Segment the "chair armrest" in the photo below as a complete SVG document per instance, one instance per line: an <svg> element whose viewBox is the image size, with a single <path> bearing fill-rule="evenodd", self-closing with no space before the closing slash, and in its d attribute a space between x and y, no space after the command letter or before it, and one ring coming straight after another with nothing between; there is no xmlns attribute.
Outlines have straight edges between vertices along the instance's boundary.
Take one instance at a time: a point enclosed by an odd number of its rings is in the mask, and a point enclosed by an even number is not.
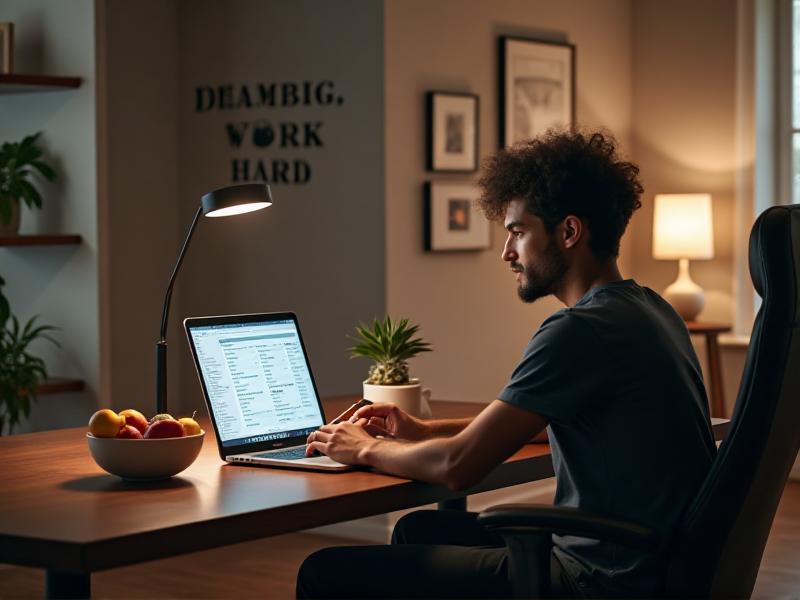
<svg viewBox="0 0 800 600"><path fill-rule="evenodd" d="M661 543L661 537L655 529L636 523L590 513L576 508L526 504L509 504L492 507L480 513L477 521L482 525L501 534L505 531L520 534L529 533L533 534L550 533L591 538L649 551L657 551Z"/></svg>

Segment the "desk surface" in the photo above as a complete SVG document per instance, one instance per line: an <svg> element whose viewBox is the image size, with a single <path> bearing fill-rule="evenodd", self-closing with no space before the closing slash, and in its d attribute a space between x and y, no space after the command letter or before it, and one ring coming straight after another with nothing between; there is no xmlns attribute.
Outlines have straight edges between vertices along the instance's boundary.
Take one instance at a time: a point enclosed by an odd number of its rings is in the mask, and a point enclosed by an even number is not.
<svg viewBox="0 0 800 600"><path fill-rule="evenodd" d="M83 573L136 563L398 510L549 477L553 474L548 444L529 444L492 472L483 482L461 494L443 487L365 471L330 473L256 468L224 464L219 458L213 434L208 428L201 454L192 466L171 480L146 484L127 483L101 470L91 459L86 444L84 427L0 438L0 455L3 460L3 480L0 486L0 562L41 567L67 572ZM435 402L432 409L437 417L476 415L482 405ZM338 414L353 398L342 397L325 401L328 414ZM725 423L714 427L718 436L724 434Z"/></svg>

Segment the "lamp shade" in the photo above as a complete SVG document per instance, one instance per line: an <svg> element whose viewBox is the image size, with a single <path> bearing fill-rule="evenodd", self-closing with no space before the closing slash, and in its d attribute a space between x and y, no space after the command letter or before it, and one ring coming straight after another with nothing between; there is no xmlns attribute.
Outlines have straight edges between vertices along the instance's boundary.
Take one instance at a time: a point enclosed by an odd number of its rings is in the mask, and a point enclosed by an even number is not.
<svg viewBox="0 0 800 600"><path fill-rule="evenodd" d="M221 217L250 212L268 207L273 203L269 186L265 184L241 184L215 190L202 196L201 201L203 215L209 217Z"/></svg>
<svg viewBox="0 0 800 600"><path fill-rule="evenodd" d="M653 257L657 259L710 259L714 257L711 199L710 194L660 194L655 196L655 203L653 229Z"/></svg>

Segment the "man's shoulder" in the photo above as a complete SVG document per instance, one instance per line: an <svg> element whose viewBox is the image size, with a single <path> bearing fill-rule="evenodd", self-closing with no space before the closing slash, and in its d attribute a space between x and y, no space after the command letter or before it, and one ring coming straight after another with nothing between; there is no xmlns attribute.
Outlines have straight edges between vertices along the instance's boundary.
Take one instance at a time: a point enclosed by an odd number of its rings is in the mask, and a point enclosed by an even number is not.
<svg viewBox="0 0 800 600"><path fill-rule="evenodd" d="M564 308L546 318L531 340L530 346L535 347L544 345L585 343L597 337L582 311L577 311L573 308Z"/></svg>

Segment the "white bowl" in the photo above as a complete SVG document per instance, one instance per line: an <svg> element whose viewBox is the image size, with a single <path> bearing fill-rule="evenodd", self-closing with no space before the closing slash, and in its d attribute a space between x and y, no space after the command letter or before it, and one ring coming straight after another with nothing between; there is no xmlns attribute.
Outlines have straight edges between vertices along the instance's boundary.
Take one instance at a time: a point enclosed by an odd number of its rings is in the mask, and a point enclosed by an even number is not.
<svg viewBox="0 0 800 600"><path fill-rule="evenodd" d="M171 438L142 439L100 438L88 433L86 434L89 450L96 463L103 469L126 480L143 481L163 479L168 478L184 470L192 464L199 454L202 447L205 431L195 435Z"/></svg>

